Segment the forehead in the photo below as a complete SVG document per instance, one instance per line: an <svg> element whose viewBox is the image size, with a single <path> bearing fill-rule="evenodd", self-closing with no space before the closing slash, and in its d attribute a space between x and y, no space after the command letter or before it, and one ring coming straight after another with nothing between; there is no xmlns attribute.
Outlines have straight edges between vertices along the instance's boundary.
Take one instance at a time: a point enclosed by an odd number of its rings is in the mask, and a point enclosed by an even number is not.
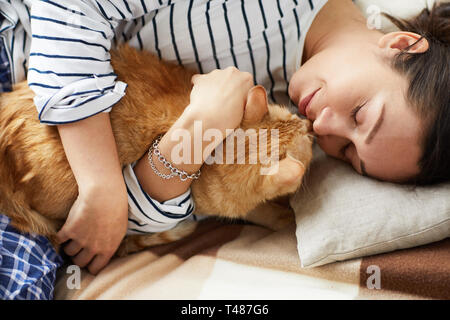
<svg viewBox="0 0 450 320"><path fill-rule="evenodd" d="M384 119L376 135L369 145L362 140L358 149L358 153L365 166L367 173L372 176L384 180L403 180L415 175L419 172L418 162L422 154L421 141L423 133L422 128L422 122L413 110L404 102L395 103L386 101L385 106Z"/></svg>

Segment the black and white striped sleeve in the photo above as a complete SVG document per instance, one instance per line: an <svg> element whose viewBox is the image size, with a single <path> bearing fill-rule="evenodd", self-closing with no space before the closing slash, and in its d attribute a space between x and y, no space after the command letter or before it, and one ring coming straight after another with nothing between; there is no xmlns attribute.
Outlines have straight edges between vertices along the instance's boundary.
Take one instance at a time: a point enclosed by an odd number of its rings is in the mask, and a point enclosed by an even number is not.
<svg viewBox="0 0 450 320"><path fill-rule="evenodd" d="M125 94L126 84L116 80L116 75L111 67L109 51L114 34L114 28L123 20L130 20L142 16L151 11L167 5L166 1L144 0L91 0L83 1L61 0L41 0L32 2L30 15L32 39L30 51L28 75L28 84L36 94L34 101L38 110L40 122L48 124L58 124L74 122L89 117L98 113L110 111L111 107Z"/></svg>
<svg viewBox="0 0 450 320"><path fill-rule="evenodd" d="M190 188L184 193L172 199L162 202L160 202L150 197L143 189L134 173L133 167L135 163L124 167L123 173L127 189L129 210L128 227L127 234L139 234L160 232L168 230L173 228L180 222L190 217L194 211L195 207Z"/></svg>

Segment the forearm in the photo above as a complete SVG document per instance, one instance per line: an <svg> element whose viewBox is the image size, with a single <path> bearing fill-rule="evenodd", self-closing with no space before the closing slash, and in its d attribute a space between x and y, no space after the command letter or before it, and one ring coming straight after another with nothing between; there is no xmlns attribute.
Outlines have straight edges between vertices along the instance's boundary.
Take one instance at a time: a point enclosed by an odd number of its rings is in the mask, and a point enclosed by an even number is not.
<svg viewBox="0 0 450 320"><path fill-rule="evenodd" d="M160 142L160 152L169 162L173 163L171 155L174 147L180 142L172 140L173 134L177 129L187 130L190 145L182 145L183 154L186 147L191 149L189 163L175 164L177 168L185 171L190 174L196 172L216 146L220 144L226 136L229 129L235 129L241 123L247 95L253 84L253 80L250 74L231 67L224 70L216 70L206 75L195 75L192 79L194 86L191 92L189 105L177 121L164 136ZM192 182L192 178L182 182L178 177L167 180L156 175L151 168L146 155L139 160L139 162L135 167L134 171L143 189L151 197L161 202L175 197L185 192ZM220 141L203 142L203 133L210 129L217 130L220 134ZM153 157L156 168L163 173L171 173L158 160L156 156ZM201 120L202 128L200 133L194 132L195 120ZM196 152L201 151L201 157L196 157Z"/></svg>
<svg viewBox="0 0 450 320"><path fill-rule="evenodd" d="M63 144L66 155L78 185L80 193L87 192L99 187L114 190L126 194L123 178L115 141L110 122L109 113L101 113L75 123L67 124L58 126L58 130Z"/></svg>
<svg viewBox="0 0 450 320"><path fill-rule="evenodd" d="M194 123L195 119L185 113L178 120L162 138L159 144L159 148L162 154L173 166L190 174L198 171L202 165L204 159L202 158L198 161L194 161L194 147ZM182 181L176 176L170 179L164 179L155 174L150 165L147 152L138 162L135 167L134 171L143 189L149 196L158 201L162 202L180 195L187 191L194 179L189 179ZM178 129L187 130L189 133L190 141L181 141L184 143L190 143L186 145L183 144L183 148L190 148L191 157L188 163L176 163L172 157L172 150L180 141L171 141L171 137ZM170 170L164 167L155 155L152 155L153 162L158 171L165 174L169 174ZM198 141L203 144L199 146L203 153L208 144Z"/></svg>

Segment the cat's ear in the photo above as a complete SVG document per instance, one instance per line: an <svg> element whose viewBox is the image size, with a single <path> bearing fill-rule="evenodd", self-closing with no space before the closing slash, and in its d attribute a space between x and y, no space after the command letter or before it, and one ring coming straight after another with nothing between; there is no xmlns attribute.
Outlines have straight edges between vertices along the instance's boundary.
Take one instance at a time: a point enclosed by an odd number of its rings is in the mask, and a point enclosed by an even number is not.
<svg viewBox="0 0 450 320"><path fill-rule="evenodd" d="M259 123L268 111L268 104L267 95L266 91L263 86L257 85L249 90L249 91L243 117L243 124L252 124Z"/></svg>
<svg viewBox="0 0 450 320"><path fill-rule="evenodd" d="M305 167L302 162L289 155L284 158L271 167L269 171L265 173L267 175L264 184L264 189L268 194L270 198L276 197L282 195L294 192L300 186L304 176L305 172Z"/></svg>

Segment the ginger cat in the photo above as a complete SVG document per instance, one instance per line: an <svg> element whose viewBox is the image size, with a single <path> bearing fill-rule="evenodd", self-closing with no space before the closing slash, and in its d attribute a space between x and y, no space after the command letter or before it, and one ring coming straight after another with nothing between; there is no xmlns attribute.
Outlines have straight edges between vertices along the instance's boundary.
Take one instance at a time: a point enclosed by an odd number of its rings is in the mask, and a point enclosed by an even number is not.
<svg viewBox="0 0 450 320"><path fill-rule="evenodd" d="M78 194L77 184L65 155L56 127L44 125L39 122L33 100L34 94L25 81L15 85L14 91L0 95L0 211L11 218L13 226L23 232L32 232L46 236L55 244L55 235L64 222ZM266 91L258 85L249 96L241 126L242 130L265 128L279 130L279 169L274 175L260 175L260 169L264 166L259 162L255 164L249 164L249 147L246 141L245 164L203 164L201 178L191 183L192 193L196 206L195 215L214 215L230 218L243 218L258 205L268 200L294 192L300 186L303 175L312 158L312 140L310 123L289 112L286 108L276 105L267 105ZM110 116L119 154L120 161L123 166L138 160L148 151L151 143L158 134L167 132L189 103L192 72L179 66L163 62L149 52L139 51L127 46L111 52L112 65L120 80L128 84L127 93L112 109ZM195 222L181 222L174 229L160 233L125 237L117 254L122 255L153 245L174 241L191 233L195 228ZM267 137L267 150L270 150L271 139ZM225 140L222 145L225 152L226 146ZM258 220L257 214L251 218Z"/></svg>

